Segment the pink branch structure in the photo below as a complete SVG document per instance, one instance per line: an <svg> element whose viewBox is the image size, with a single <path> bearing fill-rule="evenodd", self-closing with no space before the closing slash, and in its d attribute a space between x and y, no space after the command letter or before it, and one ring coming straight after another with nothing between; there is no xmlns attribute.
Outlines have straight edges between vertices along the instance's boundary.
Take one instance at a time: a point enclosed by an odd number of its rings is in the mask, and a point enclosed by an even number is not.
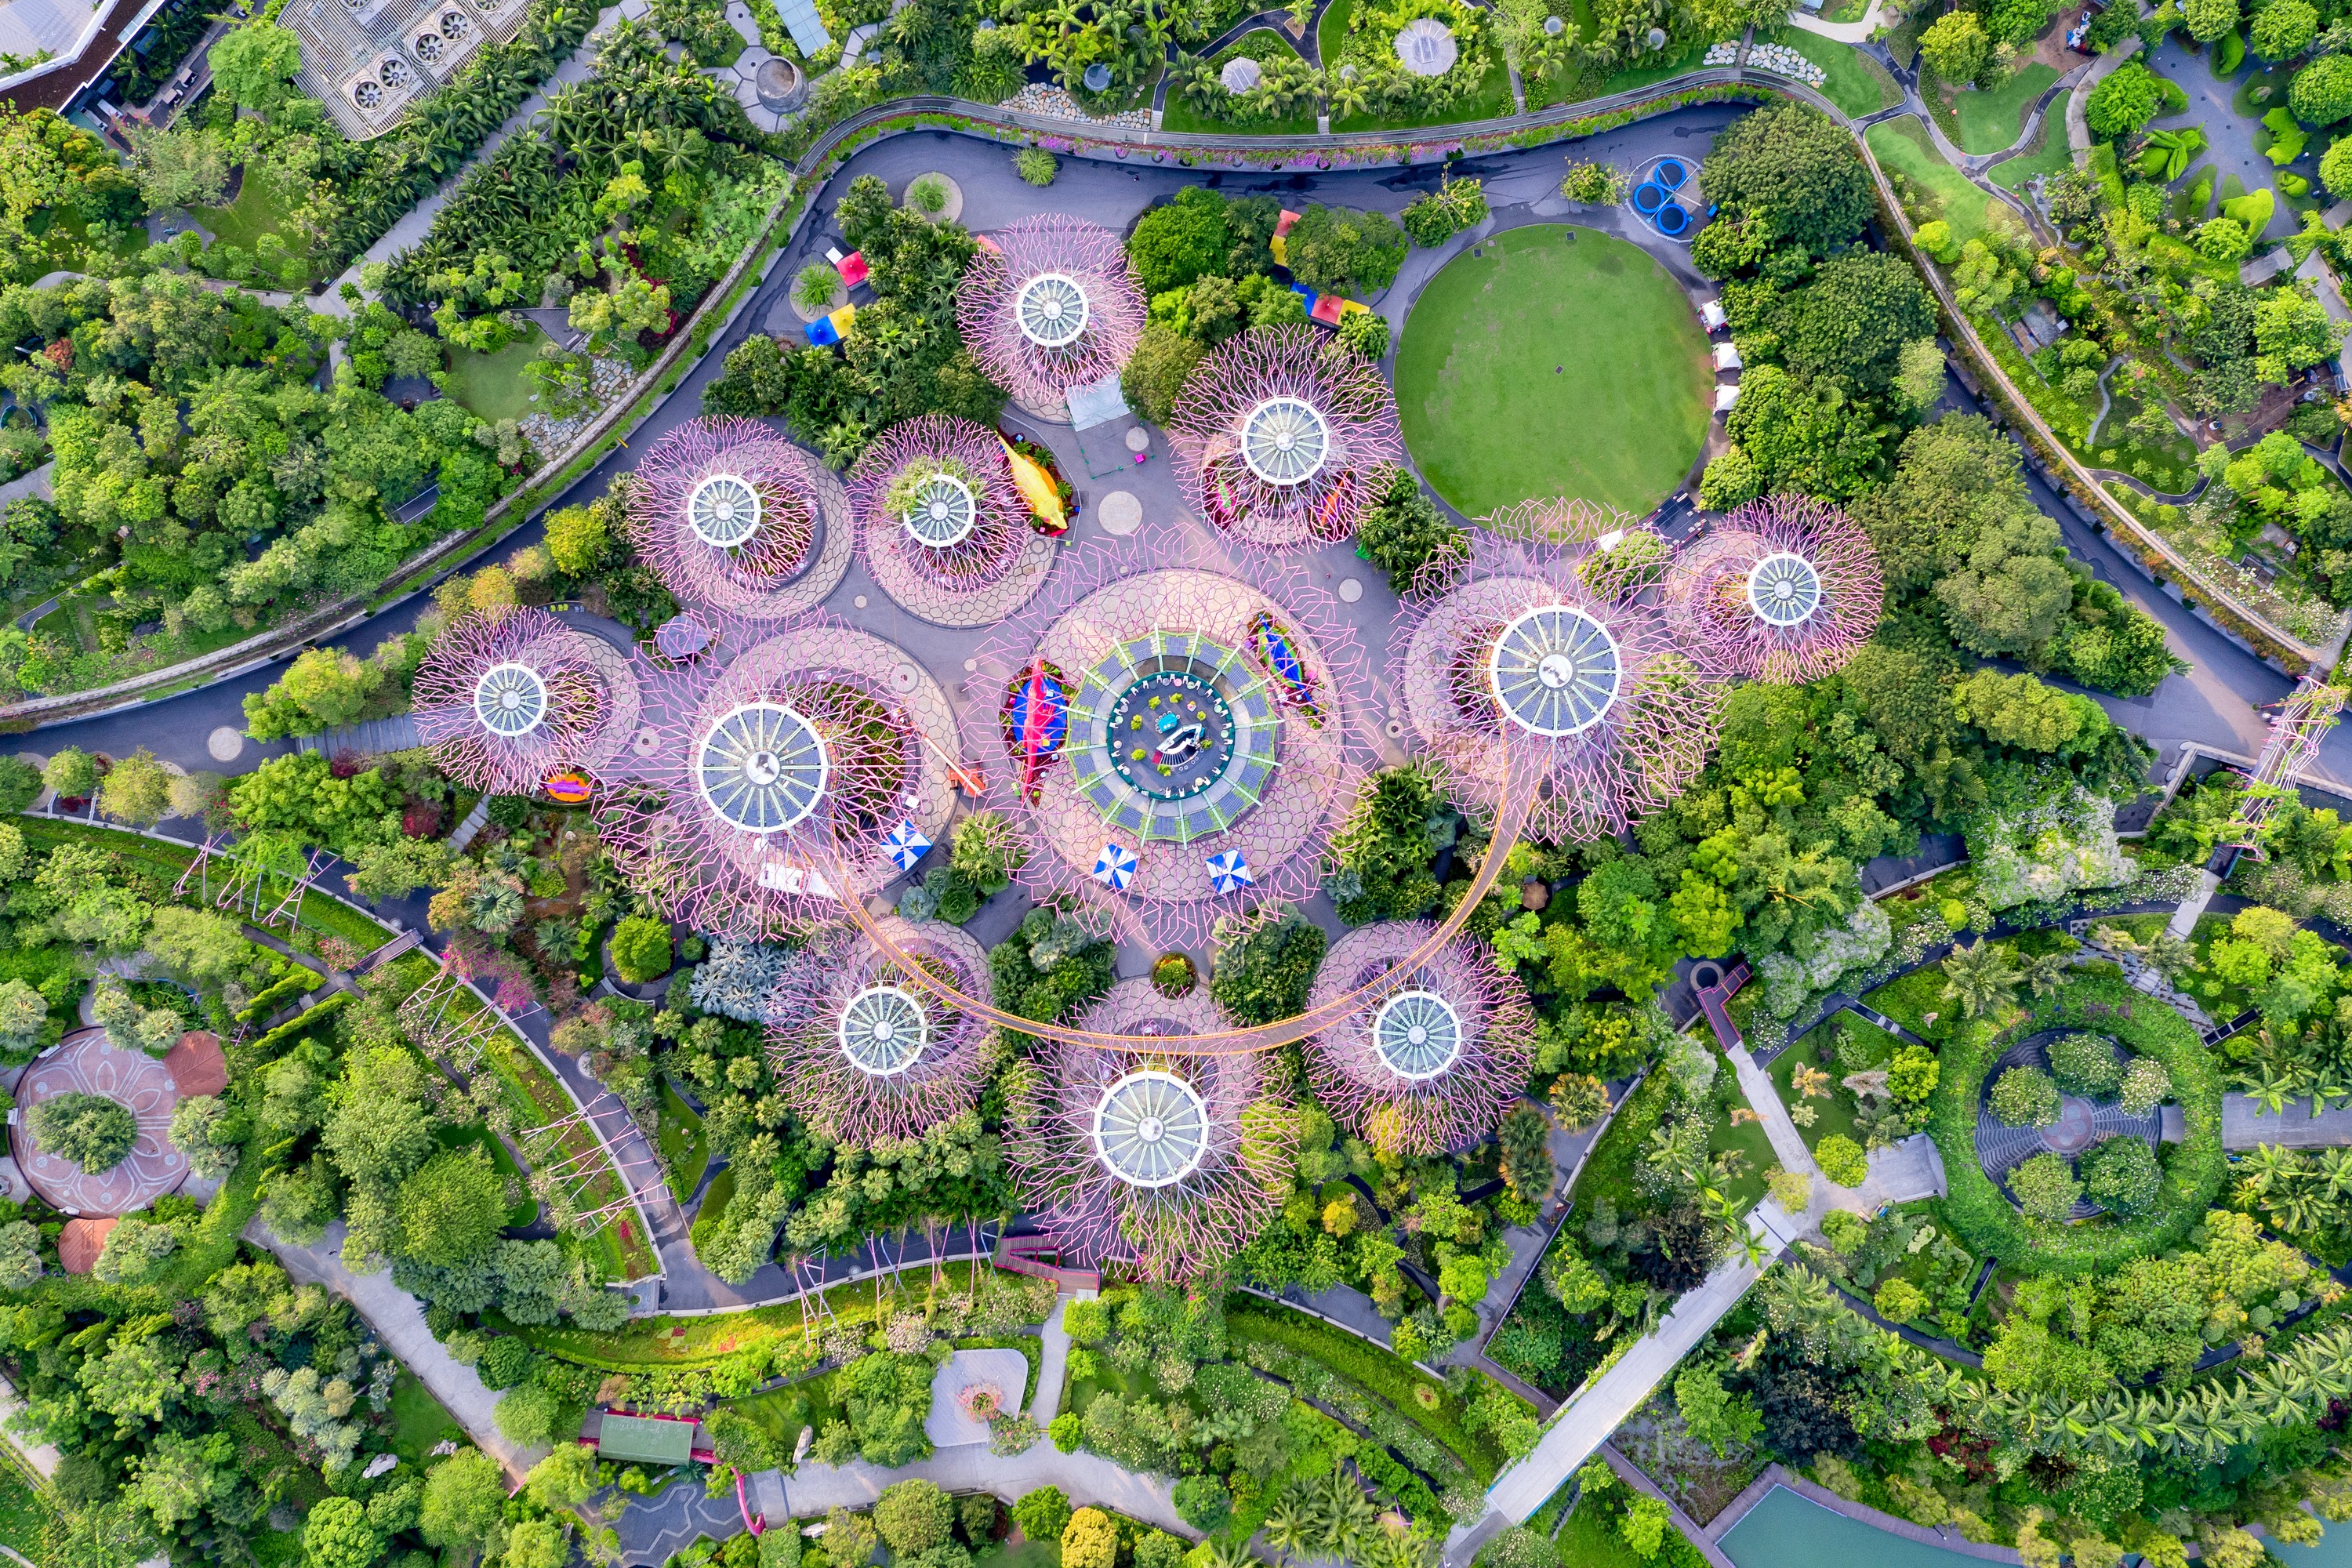
<svg viewBox="0 0 2352 1568"><path fill-rule="evenodd" d="M1317 329L1303 325L1250 330L1215 348L1195 367L1178 396L1169 426L1176 474L1188 504L1226 536L1256 551L1304 550L1349 537L1382 487L1379 468L1402 460L1403 449L1394 397L1376 365Z"/></svg>
<svg viewBox="0 0 2352 1568"><path fill-rule="evenodd" d="M1305 1055L1312 1090L1342 1127L1385 1152L1419 1156L1459 1151L1481 1142L1518 1099L1528 1073L1535 1021L1521 983L1498 972L1485 943L1464 937L1397 982L1399 988L1357 1007L1342 1023L1309 1039ZM1318 971L1311 1005L1324 1006L1395 971L1433 928L1427 921L1391 921L1357 929L1339 939Z"/></svg>
<svg viewBox="0 0 2352 1568"><path fill-rule="evenodd" d="M1202 939L1217 917L1265 902L1307 898L1320 886L1328 840L1355 796L1369 753L1352 729L1367 721L1355 706L1370 678L1335 600L1291 569L1268 560L1251 563L1244 577L1220 561L1212 547L1171 537L1069 547L1048 584L975 651L964 751L979 762L987 805L1006 818L1025 851L1015 876L1040 900L1060 896L1102 912L1132 941L1189 943Z"/></svg>
<svg viewBox="0 0 2352 1568"><path fill-rule="evenodd" d="M508 608L463 617L437 637L414 679L413 712L420 735L449 773L469 788L499 794L535 795L551 773L579 767L600 773L608 768L636 727L641 701L638 679L627 658L601 639L537 608Z"/></svg>
<svg viewBox="0 0 2352 1568"><path fill-rule="evenodd" d="M1735 675L1784 684L1805 683L1837 671L1871 635L1882 615L1884 583L1875 552L1863 530L1840 509L1802 496L1781 493L1740 506L1717 528L1683 552L1665 581L1667 615L1691 645L1715 653Z"/></svg>
<svg viewBox="0 0 2352 1568"><path fill-rule="evenodd" d="M1030 510L1013 479L1004 445L995 433L971 421L929 414L892 426L869 446L850 474L849 488L858 521L859 549L870 574L893 601L925 620L959 628L1000 621L1034 593L1053 567L1056 546L1030 525Z"/></svg>
<svg viewBox="0 0 2352 1568"><path fill-rule="evenodd" d="M947 827L957 749L954 720L943 691L912 659L887 640L809 615L778 629L719 621L715 653L650 682L630 781L608 795L599 819L604 840L634 885L650 893L671 917L710 933L756 941L792 935L839 916L841 899L868 897L899 874L885 839L904 821L935 842Z"/></svg>
<svg viewBox="0 0 2352 1568"><path fill-rule="evenodd" d="M846 527L846 504L839 482L805 451L757 420L708 416L687 422L663 435L647 449L627 486L625 528L631 544L679 599L753 619L777 619L797 607L777 597L814 560L818 527Z"/></svg>
<svg viewBox="0 0 2352 1568"><path fill-rule="evenodd" d="M1727 680L1711 658L1693 658L1658 611L1634 598L1610 595L1588 587L1578 567L1598 544L1539 550L1477 532L1469 561L1442 595L1407 596L1392 640L1408 721L1463 804L1490 812L1498 805L1514 761L1543 775L1524 831L1550 842L1580 841L1616 832L1673 801L1704 765L1715 735Z"/></svg>
<svg viewBox="0 0 2352 1568"><path fill-rule="evenodd" d="M958 318L961 333L982 370L1024 405L1039 410L1060 410L1067 391L1118 374L1134 353L1145 323L1145 303L1118 236L1107 228L1062 213L1028 217L983 237L959 286Z"/></svg>
<svg viewBox="0 0 2352 1568"><path fill-rule="evenodd" d="M778 1079L793 1111L835 1142L857 1146L912 1136L975 1105L992 1063L990 1025L908 984L896 964L859 932L842 931L824 934L798 952L768 1001L766 1038ZM887 922L901 951L965 995L986 996L991 984L987 957L977 942L960 929L939 922L911 924L890 917Z"/></svg>
<svg viewBox="0 0 2352 1568"><path fill-rule="evenodd" d="M1246 1245L1278 1212L1295 1152L1296 1117L1285 1108L1262 1102L1262 1060L1255 1056L1178 1057L1052 1045L1044 1048L1045 1109L1035 1127L1006 1140L1006 1153L1025 1206L1061 1249L1067 1268L1121 1267L1150 1281L1181 1281L1213 1268ZM1083 1027L1120 1034L1189 1035L1225 1026L1204 986L1170 1001L1143 979L1119 983L1084 1015Z"/></svg>

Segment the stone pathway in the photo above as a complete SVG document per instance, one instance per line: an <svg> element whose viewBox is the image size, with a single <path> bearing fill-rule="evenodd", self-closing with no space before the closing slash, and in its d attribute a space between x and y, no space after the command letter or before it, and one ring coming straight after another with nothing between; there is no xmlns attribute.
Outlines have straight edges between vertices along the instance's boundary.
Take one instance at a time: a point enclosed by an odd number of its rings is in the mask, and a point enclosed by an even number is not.
<svg viewBox="0 0 2352 1568"><path fill-rule="evenodd" d="M662 1564L698 1538L728 1539L744 1531L741 1511L731 1485L715 1497L706 1495L704 1483L695 1477L682 1478L651 1499L614 1489L606 1492L599 1500L610 1514L615 1504L621 1505L614 1525L618 1541L621 1562L631 1564Z"/></svg>
<svg viewBox="0 0 2352 1568"><path fill-rule="evenodd" d="M2295 1149L2352 1145L2352 1107L2340 1104L2314 1115L2308 1099L2289 1100L2283 1113L2266 1112L2251 1096L2232 1091L2222 1096L2222 1143L2226 1150L2243 1150L2269 1143Z"/></svg>
<svg viewBox="0 0 2352 1568"><path fill-rule="evenodd" d="M1070 1300L1092 1300L1097 1293L1085 1290L1075 1295L1060 1295L1042 1329L1043 1348L1036 1391L1031 1402L1031 1414L1041 1428L1049 1424L1058 1412L1071 1340L1064 1323L1064 1311Z"/></svg>
<svg viewBox="0 0 2352 1568"><path fill-rule="evenodd" d="M1783 1170L1793 1173L1813 1173L1818 1168L1788 1111L1769 1074L1760 1068L1743 1046L1727 1051L1751 1109L1755 1111Z"/></svg>
<svg viewBox="0 0 2352 1568"><path fill-rule="evenodd" d="M345 1225L337 1219L315 1247L299 1247L275 1237L256 1218L245 1228L244 1238L268 1248L296 1280L324 1285L351 1302L406 1367L423 1383L479 1447L498 1459L515 1481L549 1451L545 1445L526 1448L512 1444L499 1431L492 1415L499 1397L484 1385L473 1368L457 1364L426 1328L420 1301L393 1285L389 1269L356 1276L341 1260Z"/></svg>
<svg viewBox="0 0 2352 1568"><path fill-rule="evenodd" d="M838 1468L806 1460L789 1477L776 1471L759 1472L753 1486L772 1524L786 1517L819 1516L834 1506L869 1509L886 1487L908 1479L926 1479L951 1492L986 1491L1008 1502L1047 1484L1060 1487L1074 1506L1099 1505L1151 1523L1191 1542L1199 1534L1182 1521L1172 1502L1172 1481L1163 1477L1133 1473L1092 1453L1063 1454L1043 1439L1025 1453L1010 1457L994 1456L986 1445L975 1444L939 1450L929 1459L887 1470L858 1459Z"/></svg>

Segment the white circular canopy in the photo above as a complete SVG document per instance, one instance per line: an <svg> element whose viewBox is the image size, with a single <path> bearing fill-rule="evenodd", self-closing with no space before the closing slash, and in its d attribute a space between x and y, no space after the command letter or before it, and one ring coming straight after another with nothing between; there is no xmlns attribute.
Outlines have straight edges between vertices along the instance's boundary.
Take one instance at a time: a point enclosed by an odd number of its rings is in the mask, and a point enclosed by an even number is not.
<svg viewBox="0 0 2352 1568"><path fill-rule="evenodd" d="M907 990L895 985L877 985L856 992L845 1006L838 1027L842 1050L853 1066L870 1076L888 1078L902 1073L918 1060L930 1039L928 1014L919 1001Z"/></svg>
<svg viewBox="0 0 2352 1568"><path fill-rule="evenodd" d="M737 707L719 719L702 738L695 765L698 784L715 814L732 826L762 835L789 827L811 815L822 798L829 770L824 743L814 727L793 709L772 702L754 702Z"/></svg>
<svg viewBox="0 0 2352 1568"><path fill-rule="evenodd" d="M505 662L489 667L478 681L474 705L478 721L490 731L507 740L528 735L544 721L549 708L547 685L537 671L521 663Z"/></svg>
<svg viewBox="0 0 2352 1568"><path fill-rule="evenodd" d="M1208 1113L1202 1098L1184 1080L1167 1071L1145 1069L1124 1076L1105 1090L1094 1114L1093 1137L1098 1159L1115 1176L1133 1186L1159 1189L1181 1180L1200 1164L1208 1148Z"/></svg>
<svg viewBox="0 0 2352 1568"><path fill-rule="evenodd" d="M1033 277L1022 285L1013 302L1016 323L1024 337L1040 347L1063 348L1076 340L1089 323L1090 305L1079 282L1065 274L1050 272Z"/></svg>
<svg viewBox="0 0 2352 1568"><path fill-rule="evenodd" d="M1437 18L1424 17L1412 21L1395 35L1391 45L1402 65L1410 74L1426 79L1443 76L1455 65L1460 50L1452 30Z"/></svg>
<svg viewBox="0 0 2352 1568"><path fill-rule="evenodd" d="M1269 484L1286 487L1298 485L1313 476L1322 465L1330 447L1328 428L1323 415L1310 404L1297 397L1276 396L1260 403L1244 416L1241 435L1241 454L1252 472Z"/></svg>
<svg viewBox="0 0 2352 1568"><path fill-rule="evenodd" d="M1400 1078L1413 1081L1427 1080L1445 1071L1461 1054L1462 1028L1457 1012L1444 997L1430 990L1415 989L1401 992L1381 1005L1372 1020L1373 1044L1382 1062Z"/></svg>
<svg viewBox="0 0 2352 1568"><path fill-rule="evenodd" d="M760 525L762 506L757 490L745 478L729 473L709 477L696 485L688 500L688 519L693 532L705 543L719 549L734 548L750 540Z"/></svg>
<svg viewBox="0 0 2352 1568"><path fill-rule="evenodd" d="M1817 610L1822 599L1820 572L1805 557L1783 551L1764 557L1751 569L1747 581L1747 595L1751 611L1760 619L1776 627L1790 627L1803 623Z"/></svg>
<svg viewBox="0 0 2352 1568"><path fill-rule="evenodd" d="M977 523L977 501L969 485L954 475L939 470L919 480L913 489L912 500L901 519L907 531L919 543L935 549L945 548L960 542L972 532Z"/></svg>
<svg viewBox="0 0 2352 1568"><path fill-rule="evenodd" d="M1591 616L1570 606L1555 605L1529 610L1503 628L1489 657L1489 684L1506 716L1524 730L1548 738L1572 735L1591 727L1604 718L1619 694L1622 670L1618 647L1608 630Z"/></svg>

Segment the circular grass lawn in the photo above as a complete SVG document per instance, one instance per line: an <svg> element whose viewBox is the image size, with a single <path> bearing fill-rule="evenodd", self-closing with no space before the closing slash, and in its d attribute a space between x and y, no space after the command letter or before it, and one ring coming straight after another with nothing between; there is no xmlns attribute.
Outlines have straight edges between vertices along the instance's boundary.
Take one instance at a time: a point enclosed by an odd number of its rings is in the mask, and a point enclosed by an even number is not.
<svg viewBox="0 0 2352 1568"><path fill-rule="evenodd" d="M1699 455L1712 413L1712 375L1706 336L1684 289L1636 246L1590 228L1546 224L1509 230L1459 256L1428 282L1409 314L1396 360L1394 382L1404 437L1423 476L1438 493L1466 516L1477 517L1531 498L1566 495L1644 514L1680 486Z"/></svg>

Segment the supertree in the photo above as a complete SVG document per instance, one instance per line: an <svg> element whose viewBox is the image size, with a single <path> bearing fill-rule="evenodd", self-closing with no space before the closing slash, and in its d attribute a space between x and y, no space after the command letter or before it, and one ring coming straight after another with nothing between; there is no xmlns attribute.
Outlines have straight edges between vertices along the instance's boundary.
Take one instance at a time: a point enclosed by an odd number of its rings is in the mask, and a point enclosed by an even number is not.
<svg viewBox="0 0 2352 1568"><path fill-rule="evenodd" d="M1375 468L1400 461L1403 451L1393 395L1376 365L1312 326L1290 326L1246 331L1210 352L1183 384L1168 426L1176 473L1187 502L1222 532L1244 545L1264 550L1301 549L1348 538L1382 488Z"/></svg>
<svg viewBox="0 0 2352 1568"><path fill-rule="evenodd" d="M1310 1005L1321 1007L1383 981L1342 1020L1307 1041L1305 1058L1314 1093L1342 1126L1381 1150L1417 1157L1463 1149L1483 1139L1518 1098L1526 1079L1535 1021L1521 984L1499 972L1484 942L1460 938L1407 973L1399 968L1434 928L1427 921L1391 921L1355 929L1335 943L1318 973Z"/></svg>
<svg viewBox="0 0 2352 1568"><path fill-rule="evenodd" d="M647 449L625 489L625 528L632 545L678 598L751 619L774 619L814 607L838 584L849 558L849 508L841 483L803 450L756 420L705 416L667 432Z"/></svg>
<svg viewBox="0 0 2352 1568"><path fill-rule="evenodd" d="M967 628L998 622L1034 594L1053 567L1057 544L1030 525L1030 510L1014 481L1001 437L973 421L929 414L888 428L858 459L848 482L857 515L861 554L877 584L904 609L936 625Z"/></svg>
<svg viewBox="0 0 2352 1568"><path fill-rule="evenodd" d="M1363 764L1352 705L1368 680L1351 637L1329 596L1273 562L1254 564L1246 583L1182 542L1073 546L1050 584L977 651L971 685L982 699L966 707L967 753L979 763L989 805L1003 815L1025 849L1019 878L1041 899L1058 895L1106 910L1124 934L1138 940L1197 940L1218 916L1263 901L1305 898L1319 888L1326 842L1352 800Z"/></svg>
<svg viewBox="0 0 2352 1568"><path fill-rule="evenodd" d="M638 679L629 658L598 637L571 626L543 609L508 607L463 616L436 637L414 678L413 714L421 738L448 773L467 788L496 794L534 795L552 773L576 768L604 773L638 728L641 700Z"/></svg>
<svg viewBox="0 0 2352 1568"><path fill-rule="evenodd" d="M1433 759L1445 771L1457 799L1490 812L1499 807L1515 773L1530 791L1524 833L1557 843L1613 834L1672 801L1702 767L1711 747L1725 688L1717 661L1683 647L1664 617L1609 573L1582 570L1612 532L1540 549L1505 541L1482 529L1446 591L1407 596L1392 639L1408 720ZM1619 590L1598 591L1588 578Z"/></svg>
<svg viewBox="0 0 2352 1568"><path fill-rule="evenodd" d="M1868 637L1882 616L1884 577L1868 536L1840 509L1800 495L1778 494L1742 505L1718 527L1681 552L1665 582L1669 615L1694 642L1717 650L1734 674L1788 685L1811 681L1836 671Z"/></svg>
<svg viewBox="0 0 2352 1568"><path fill-rule="evenodd" d="M1182 1280L1231 1257L1257 1234L1278 1210L1295 1149L1295 1118L1283 1108L1261 1104L1261 1058L1251 1055L1193 1056L1057 1045L1043 1049L1044 1104L1034 1127L1006 1140L1007 1155L1025 1206L1077 1267L1119 1264L1150 1280ZM1183 1037L1225 1026L1204 986L1171 1001L1144 979L1121 982L1083 1015L1080 1026L1110 1034Z"/></svg>
<svg viewBox="0 0 2352 1568"><path fill-rule="evenodd" d="M755 940L795 933L840 916L840 900L866 898L898 875L947 826L958 741L945 692L912 658L884 639L812 615L777 630L721 622L714 651L650 683L630 783L609 793L600 820L604 843L632 882L675 919L716 934Z"/></svg>
<svg viewBox="0 0 2352 1568"><path fill-rule="evenodd" d="M862 1145L912 1135L975 1104L991 1066L989 1025L910 984L898 964L860 932L836 930L822 934L795 954L767 1002L767 1044L786 1101L797 1115L835 1141ZM989 965L981 945L959 928L938 922L909 923L892 916L881 921L898 951L964 995L988 995Z"/></svg>
<svg viewBox="0 0 2352 1568"><path fill-rule="evenodd" d="M1067 391L1118 374L1133 353L1145 324L1146 306L1118 236L1107 228L1062 213L1027 217L982 238L958 288L958 320L961 336L982 371L1024 406L1043 413L1059 413Z"/></svg>

